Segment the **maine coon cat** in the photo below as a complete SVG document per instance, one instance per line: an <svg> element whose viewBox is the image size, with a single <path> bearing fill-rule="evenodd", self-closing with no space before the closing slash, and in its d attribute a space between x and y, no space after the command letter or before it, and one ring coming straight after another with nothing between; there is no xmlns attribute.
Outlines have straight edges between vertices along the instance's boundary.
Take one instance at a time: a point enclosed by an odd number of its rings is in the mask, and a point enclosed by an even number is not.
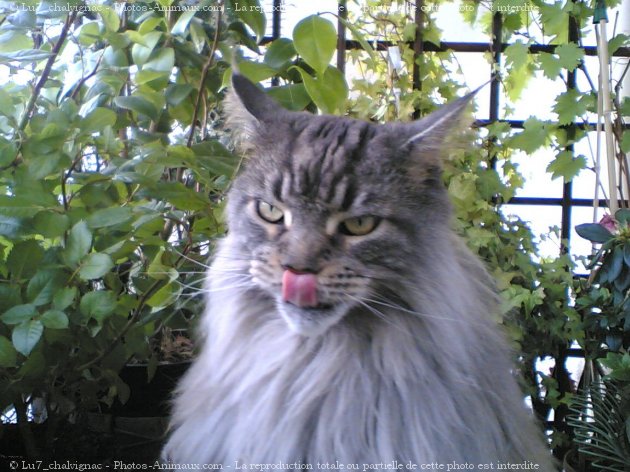
<svg viewBox="0 0 630 472"><path fill-rule="evenodd" d="M299 464L338 463L385 469L390 461L445 464L533 463L543 471L554 470L541 436L525 407L511 370L509 352L492 316L496 301L487 272L450 229L451 211L441 176L440 158L447 139L471 97L461 98L418 122L381 125L342 117L287 112L241 75L235 75L227 107L228 123L247 159L228 196L228 235L220 245L207 278L207 307L202 317L202 350L177 390L169 439L164 450L164 460L180 463L222 464L224 468L253 463L289 470Z"/></svg>

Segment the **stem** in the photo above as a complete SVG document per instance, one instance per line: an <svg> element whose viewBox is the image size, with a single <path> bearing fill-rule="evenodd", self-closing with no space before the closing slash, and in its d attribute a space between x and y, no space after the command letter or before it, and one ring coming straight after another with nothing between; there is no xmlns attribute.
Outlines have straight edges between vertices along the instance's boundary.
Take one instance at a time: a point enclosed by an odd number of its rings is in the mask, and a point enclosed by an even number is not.
<svg viewBox="0 0 630 472"><path fill-rule="evenodd" d="M102 61L104 55L104 51L99 57L95 66L89 74L85 76L75 85L74 89L71 94L71 99L76 99L76 98L82 87L89 79L96 75Z"/></svg>
<svg viewBox="0 0 630 472"><path fill-rule="evenodd" d="M214 63L214 57L218 46L222 12L220 8L217 14L217 18L213 43L208 57L202 69L199 85L199 89L193 112L189 134L187 141L187 147L190 148L193 142L196 125L202 101L204 87L210 69ZM223 2L219 2L220 6Z"/></svg>
<svg viewBox="0 0 630 472"><path fill-rule="evenodd" d="M63 205L67 212L68 208L69 201L66 194L66 183L75 168L81 161L83 158L82 149L72 163L70 167L66 173L62 173L61 184L61 193Z"/></svg>
<svg viewBox="0 0 630 472"><path fill-rule="evenodd" d="M151 296L157 287L162 281L160 280L156 280L141 297L136 308L123 328L111 342L106 349L93 359L82 365L76 369L80 372L91 367L99 362L109 354L110 354L136 322L139 317L141 312L150 296Z"/></svg>
<svg viewBox="0 0 630 472"><path fill-rule="evenodd" d="M37 100L44 86L48 79L55 61L65 41L71 25L74 23L78 12L73 10L67 17L57 42L54 46L43 70L39 80L35 86L29 101L25 108L24 112L18 126L15 131L13 136L13 140L18 143L16 155L12 162L7 165L0 167L0 171L16 166L21 163L22 159L20 156L22 145L21 135L24 131L34 111Z"/></svg>
<svg viewBox="0 0 630 472"><path fill-rule="evenodd" d="M59 36L58 41L51 50L51 54L47 61L41 76L34 88L33 93L26 107L23 115L18 127L17 132L23 132L35 108L36 102L44 86L48 79L55 61L65 41L70 28L77 16L77 11L72 11L68 16Z"/></svg>
<svg viewBox="0 0 630 472"><path fill-rule="evenodd" d="M143 309L147 301L161 282L161 280L156 280L147 290L138 301L138 304L126 324L116 337L108 346L107 348L96 357L77 368L79 372L91 367L99 362L114 350L114 349L138 320ZM186 245L183 250L181 255L174 265L177 266L185 259L187 254L192 246L190 245Z"/></svg>
<svg viewBox="0 0 630 472"><path fill-rule="evenodd" d="M202 69L199 85L199 89L194 108L188 137L186 147L191 148L193 141L198 118L203 101L204 94L203 92L209 71L214 63L214 58L218 45L222 14L222 9L218 10L215 31L212 46L207 59ZM172 233L174 223L169 219L165 224L160 237L166 242ZM184 174L184 168L177 168L176 181L181 181ZM219 6L223 3L219 1Z"/></svg>

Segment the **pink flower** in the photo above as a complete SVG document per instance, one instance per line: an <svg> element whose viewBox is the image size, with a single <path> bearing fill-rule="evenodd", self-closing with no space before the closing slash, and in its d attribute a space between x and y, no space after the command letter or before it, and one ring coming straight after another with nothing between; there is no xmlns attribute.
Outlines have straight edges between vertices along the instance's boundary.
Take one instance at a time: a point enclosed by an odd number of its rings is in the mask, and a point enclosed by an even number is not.
<svg viewBox="0 0 630 472"><path fill-rule="evenodd" d="M599 224L608 230L609 232L614 233L617 231L617 221L611 216L607 214L602 217L602 218L599 222Z"/></svg>

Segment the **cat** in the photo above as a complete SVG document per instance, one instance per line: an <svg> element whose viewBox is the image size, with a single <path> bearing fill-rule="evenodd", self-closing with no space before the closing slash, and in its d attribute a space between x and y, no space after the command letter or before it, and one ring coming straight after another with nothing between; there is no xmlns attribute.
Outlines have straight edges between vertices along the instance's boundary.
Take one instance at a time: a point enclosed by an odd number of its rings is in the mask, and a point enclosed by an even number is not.
<svg viewBox="0 0 630 472"><path fill-rule="evenodd" d="M419 121L384 125L342 117L287 111L242 75L234 74L226 106L227 122L246 161L229 192L227 208L228 235L219 245L206 281L207 305L201 321L202 341L200 353L177 388L169 437L163 451L164 461L186 464L210 464L225 468L317 469L335 464L365 470L384 470L404 466L406 470L463 466L495 468L507 462L542 471L556 470L541 435L526 407L510 364L510 353L494 318L497 298L485 268L452 231L449 199L441 178L441 160L450 134L461 126L461 117L473 94L458 99Z"/></svg>

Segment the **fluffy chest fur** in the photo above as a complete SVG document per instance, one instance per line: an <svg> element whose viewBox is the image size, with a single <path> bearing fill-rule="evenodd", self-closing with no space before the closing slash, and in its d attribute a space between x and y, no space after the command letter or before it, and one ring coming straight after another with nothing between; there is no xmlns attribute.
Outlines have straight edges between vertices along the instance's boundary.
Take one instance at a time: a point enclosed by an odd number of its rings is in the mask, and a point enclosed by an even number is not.
<svg viewBox="0 0 630 472"><path fill-rule="evenodd" d="M273 303L262 301L258 292L232 287L231 279L219 276L228 268L234 271L235 263L217 262L208 282L209 303L203 327L207 337L203 351L180 387L174 415L174 430L165 452L169 460L184 463L215 463L234 466L236 460L242 463L348 463L367 464L391 461L480 463L532 461L541 465L541 470L553 470L540 437L522 403L520 392L509 372L508 353L487 315L487 303L464 301L481 288L471 272L465 276L460 264L479 269L473 260L457 261L455 253L444 260L450 268L440 271L445 287L459 287L456 294L447 289L434 292L424 306L399 309L383 306L377 308L387 323L366 308L354 310L347 322L330 330L325 337L306 338L289 331ZM225 244L216 261L230 260L230 247ZM493 300L487 291L485 301ZM413 311L423 316L410 316Z"/></svg>
<svg viewBox="0 0 630 472"><path fill-rule="evenodd" d="M272 464L289 469L291 464L343 463L365 465L391 462L488 464L497 462L536 463L541 471L553 470L546 448L525 407L509 362L510 355L492 314L497 310L489 278L483 267L451 231L448 199L440 178L439 153L449 128L453 127L467 100L459 100L416 124L380 126L337 117L321 117L285 112L246 80L235 76L230 121L249 160L230 191L228 207L229 234L218 248L206 283L206 308L201 320L201 352L177 390L171 432L163 454L166 460L181 463L219 464L234 468L237 464Z"/></svg>

